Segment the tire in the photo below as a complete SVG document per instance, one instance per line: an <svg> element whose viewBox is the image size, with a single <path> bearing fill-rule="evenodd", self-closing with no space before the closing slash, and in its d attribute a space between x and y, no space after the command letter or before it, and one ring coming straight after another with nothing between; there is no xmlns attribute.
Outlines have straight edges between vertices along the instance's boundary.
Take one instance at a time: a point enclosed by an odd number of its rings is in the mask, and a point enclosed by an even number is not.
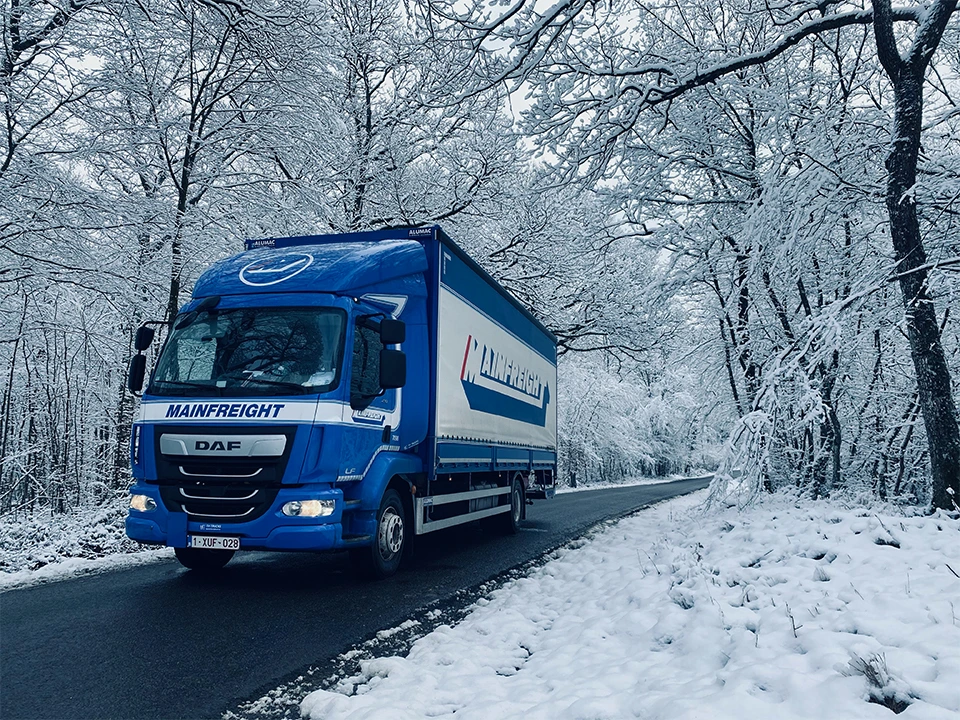
<svg viewBox="0 0 960 720"><path fill-rule="evenodd" d="M395 574L400 565L408 543L408 527L406 513L399 494L396 490L389 489L384 493L377 515L376 533L370 546L354 550L354 561L363 575L373 579L383 579Z"/></svg>
<svg viewBox="0 0 960 720"><path fill-rule="evenodd" d="M204 572L220 570L231 560L236 551L231 550L210 550L194 548L175 548L175 554L179 562L188 569Z"/></svg>
<svg viewBox="0 0 960 720"><path fill-rule="evenodd" d="M500 528L501 532L511 535L518 533L523 512L524 504L524 495L522 485L518 476L513 479L511 485L510 502L510 512L496 516L500 523Z"/></svg>

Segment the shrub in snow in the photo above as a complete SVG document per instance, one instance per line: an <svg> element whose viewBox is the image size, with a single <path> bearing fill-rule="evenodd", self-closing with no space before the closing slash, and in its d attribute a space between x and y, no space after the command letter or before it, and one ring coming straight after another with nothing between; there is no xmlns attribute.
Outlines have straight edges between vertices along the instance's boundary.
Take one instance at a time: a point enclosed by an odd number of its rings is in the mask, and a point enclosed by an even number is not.
<svg viewBox="0 0 960 720"><path fill-rule="evenodd" d="M888 669L885 656L881 653L876 653L864 658L856 656L849 661L849 673L861 675L866 678L868 686L867 693L870 701L887 707L898 714L904 711L911 703L911 699L909 689L905 683L892 675Z"/></svg>
<svg viewBox="0 0 960 720"><path fill-rule="evenodd" d="M120 498L112 503L103 507L79 508L64 514L56 514L49 511L40 511L25 515L0 517L0 573L24 570L33 570L71 558L91 559L111 555L142 551L144 547L125 537L123 524L127 513L126 504Z"/></svg>

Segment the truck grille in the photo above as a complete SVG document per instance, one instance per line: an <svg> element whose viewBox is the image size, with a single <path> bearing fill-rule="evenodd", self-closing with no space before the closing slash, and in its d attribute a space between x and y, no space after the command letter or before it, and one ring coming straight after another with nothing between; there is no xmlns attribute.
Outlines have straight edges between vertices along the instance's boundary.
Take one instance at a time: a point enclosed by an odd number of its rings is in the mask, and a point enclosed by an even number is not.
<svg viewBox="0 0 960 720"><path fill-rule="evenodd" d="M226 523L251 521L261 516L269 510L276 498L289 458L296 430L295 426L244 427L230 426L206 426L202 428L180 425L164 425L155 427L154 442L158 481L161 499L169 512L185 512L191 520ZM160 439L165 433L174 436L192 435L232 437L269 434L285 436L286 440L282 454L251 457L200 457L162 452Z"/></svg>
<svg viewBox="0 0 960 720"><path fill-rule="evenodd" d="M181 476L190 477L225 478L232 480L245 480L257 478L260 482L265 479L264 470L269 476L271 468L270 464L262 462L235 462L231 463L217 462L181 460L178 465L178 471Z"/></svg>
<svg viewBox="0 0 960 720"><path fill-rule="evenodd" d="M179 486L164 485L160 489L161 499L169 512L185 512L192 520L228 523L233 522L246 522L256 519L269 510L276 498L278 492L277 488L259 488L247 486L209 486L201 485Z"/></svg>

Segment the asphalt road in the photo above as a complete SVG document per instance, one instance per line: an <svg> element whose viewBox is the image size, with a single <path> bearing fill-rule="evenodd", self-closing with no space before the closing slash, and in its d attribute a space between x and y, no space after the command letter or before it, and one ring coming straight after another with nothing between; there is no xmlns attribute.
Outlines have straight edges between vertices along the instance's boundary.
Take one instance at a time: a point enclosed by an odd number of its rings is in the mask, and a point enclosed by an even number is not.
<svg viewBox="0 0 960 720"><path fill-rule="evenodd" d="M32 719L141 718L216 718L239 701L258 696L297 672L331 658L371 634L400 623L425 604L444 599L528 561L578 535L599 521L628 513L647 504L707 486L706 479L565 494L530 506L521 533L511 537L497 536L474 526L452 529L419 538L416 562L390 579L378 583L361 581L351 570L345 554L240 554L218 576L202 578L172 561L0 594L0 717Z"/></svg>

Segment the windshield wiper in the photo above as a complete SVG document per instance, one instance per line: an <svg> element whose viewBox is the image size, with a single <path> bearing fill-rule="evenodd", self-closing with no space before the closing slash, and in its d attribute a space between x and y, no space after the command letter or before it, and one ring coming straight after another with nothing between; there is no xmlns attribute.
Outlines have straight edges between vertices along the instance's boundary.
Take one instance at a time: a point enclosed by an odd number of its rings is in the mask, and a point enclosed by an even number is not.
<svg viewBox="0 0 960 720"><path fill-rule="evenodd" d="M309 390L307 387L300 384L288 381L271 380L257 376L251 376L249 377L242 378L241 385L250 382L252 382L298 390L302 394Z"/></svg>
<svg viewBox="0 0 960 720"><path fill-rule="evenodd" d="M212 390L216 392L217 395L222 395L221 389L219 386L197 382L173 380L155 380L153 385L161 384L164 385L173 385L181 387L186 387L208 391Z"/></svg>

